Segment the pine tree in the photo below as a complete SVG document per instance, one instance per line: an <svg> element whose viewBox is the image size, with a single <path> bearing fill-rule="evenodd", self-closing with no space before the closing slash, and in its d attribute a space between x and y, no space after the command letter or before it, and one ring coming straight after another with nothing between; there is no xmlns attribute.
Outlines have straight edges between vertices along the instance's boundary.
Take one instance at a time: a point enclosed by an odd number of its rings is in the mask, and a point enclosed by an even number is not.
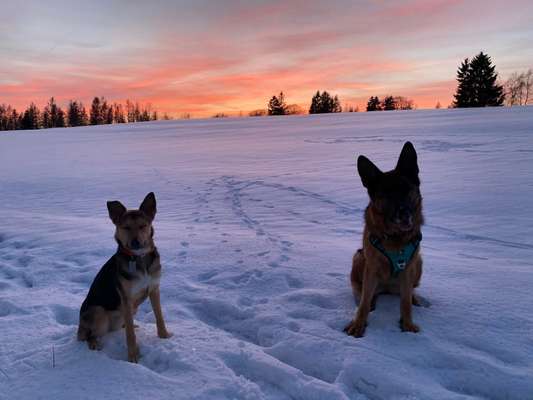
<svg viewBox="0 0 533 400"><path fill-rule="evenodd" d="M340 104L340 102L337 95L335 95L333 99L331 111L333 113L338 113L342 112L342 108Z"/></svg>
<svg viewBox="0 0 533 400"><path fill-rule="evenodd" d="M11 113L10 106L6 106L5 104L0 104L0 131L3 131L8 130L9 118L9 117Z"/></svg>
<svg viewBox="0 0 533 400"><path fill-rule="evenodd" d="M456 92L454 95L454 106L460 108L469 107L473 107L472 100L472 85L470 79L471 75L471 71L469 59L467 57L461 64L457 72L457 76L458 86Z"/></svg>
<svg viewBox="0 0 533 400"><path fill-rule="evenodd" d="M99 125L103 123L103 119L101 113L101 103L99 98L98 97L94 97L94 98L91 105L90 116L90 125Z"/></svg>
<svg viewBox="0 0 533 400"><path fill-rule="evenodd" d="M70 100L69 105L67 111L67 117L69 126L74 127L79 126L81 125L80 120L80 114L79 105L77 101L74 101Z"/></svg>
<svg viewBox="0 0 533 400"><path fill-rule="evenodd" d="M86 109L81 101L79 103L79 114L78 112L79 124L81 126L87 126L89 123L89 118Z"/></svg>
<svg viewBox="0 0 533 400"><path fill-rule="evenodd" d="M455 96L454 106L459 108L466 107L502 106L505 99L505 95L502 86L497 84L498 75L495 71L495 67L492 63L490 57L482 52L481 52L469 62L466 58L462 63L457 73L458 86Z"/></svg>
<svg viewBox="0 0 533 400"><path fill-rule="evenodd" d="M41 121L40 116L40 111L36 105L32 102L29 107L25 110L20 122L21 122L21 129L39 129Z"/></svg>
<svg viewBox="0 0 533 400"><path fill-rule="evenodd" d="M343 111L341 106L337 95L333 97L325 90L321 95L320 91L316 91L318 92L313 96L311 104L309 111L310 114L329 113L335 113Z"/></svg>
<svg viewBox="0 0 533 400"><path fill-rule="evenodd" d="M68 125L72 127L81 126L87 125L87 115L82 103L77 101L70 100L67 112Z"/></svg>
<svg viewBox="0 0 533 400"><path fill-rule="evenodd" d="M20 114L17 113L16 109L12 108L11 114L8 120L8 129L11 130L16 130L21 129L20 118Z"/></svg>
<svg viewBox="0 0 533 400"><path fill-rule="evenodd" d="M110 104L109 106L105 98L102 103L101 111L103 119L103 123L106 124L113 124L114 118L113 112L113 108Z"/></svg>
<svg viewBox="0 0 533 400"><path fill-rule="evenodd" d="M368 101L366 111L381 111L381 103L378 97L376 96L371 96Z"/></svg>
<svg viewBox="0 0 533 400"><path fill-rule="evenodd" d="M268 106L268 115L285 115L286 113L286 106L283 92L280 92L279 96L273 96L270 100Z"/></svg>
<svg viewBox="0 0 533 400"><path fill-rule="evenodd" d="M43 110L41 119L43 128L50 128L52 127L51 120L50 109L48 105L47 104Z"/></svg>
<svg viewBox="0 0 533 400"><path fill-rule="evenodd" d="M384 100L381 108L386 111L396 110L396 103L394 98L392 97L394 96L386 96Z"/></svg>
<svg viewBox="0 0 533 400"><path fill-rule="evenodd" d="M43 128L65 127L65 114L63 110L59 107L55 101L54 97L51 97L48 103L45 107L43 111L42 118L42 124Z"/></svg>
<svg viewBox="0 0 533 400"><path fill-rule="evenodd" d="M321 107L321 96L319 91L317 91L315 95L312 98L311 105L309 110L309 114L316 114L320 113Z"/></svg>

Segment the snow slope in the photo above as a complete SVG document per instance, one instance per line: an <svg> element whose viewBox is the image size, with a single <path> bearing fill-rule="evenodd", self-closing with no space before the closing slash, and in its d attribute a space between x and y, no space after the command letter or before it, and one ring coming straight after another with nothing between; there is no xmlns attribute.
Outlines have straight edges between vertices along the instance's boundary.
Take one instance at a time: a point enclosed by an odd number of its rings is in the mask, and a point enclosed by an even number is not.
<svg viewBox="0 0 533 400"><path fill-rule="evenodd" d="M533 287L533 108L506 109L446 110L212 120L166 121L129 125L8 133L0 135L0 399L466 399L533 399ZM348 281L351 255L361 242L362 214L368 198L356 175L355 156L364 153L384 169L393 168L402 145L409 138L418 149L426 218L422 245L425 267L420 293L432 306L414 309L414 320L423 328L419 335L399 332L399 298L382 296L370 318L365 338L348 337L341 331L356 309ZM153 313L146 302L136 315L142 359L138 365L127 363L124 332L109 334L101 352L91 352L75 339L79 307L96 272L114 251L113 230L104 202L116 198L135 208L150 190L157 195L156 240L163 259L162 307L173 338L157 339Z"/></svg>

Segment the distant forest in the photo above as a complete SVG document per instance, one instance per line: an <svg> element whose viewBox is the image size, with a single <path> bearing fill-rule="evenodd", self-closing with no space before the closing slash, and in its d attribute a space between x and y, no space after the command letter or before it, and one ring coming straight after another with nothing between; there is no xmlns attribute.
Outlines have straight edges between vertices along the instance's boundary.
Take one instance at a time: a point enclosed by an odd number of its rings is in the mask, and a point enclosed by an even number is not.
<svg viewBox="0 0 533 400"><path fill-rule="evenodd" d="M81 101L70 101L66 110L61 108L52 96L41 112L37 105L32 102L23 112L19 112L10 105L0 104L0 130L20 130L86 126L87 125L98 125L150 121L159 119L157 111L152 109L150 104L141 104L127 100L125 104L117 103L108 103L104 97L94 97L88 112ZM165 113L162 119L168 119Z"/></svg>
<svg viewBox="0 0 533 400"><path fill-rule="evenodd" d="M161 119L156 109L152 109L151 104L142 104L128 100L123 104L114 102L110 103L103 97L94 97L88 111L81 101L71 100L65 111L58 105L52 96L42 110L33 102L23 111L19 113L12 105L0 104L0 131L38 129L126 123L171 119L165 112ZM457 87L453 102L447 108L454 108L527 105L533 103L533 70L513 73L505 83L499 83L498 75L490 57L482 52L471 58L462 61L457 71ZM317 91L312 97L309 109L305 110L297 104L287 104L284 93L272 96L268 102L266 109L254 110L248 113L249 117L286 115L336 113L343 112L358 112L359 108L346 104L343 108L337 95L332 95L326 91ZM413 100L400 96L387 95L381 100L376 96L370 96L366 106L366 111L378 111L411 110L417 108ZM224 113L217 113L212 117L217 118L229 117ZM180 118L188 119L192 116L185 112ZM437 102L435 108L442 108L441 103Z"/></svg>

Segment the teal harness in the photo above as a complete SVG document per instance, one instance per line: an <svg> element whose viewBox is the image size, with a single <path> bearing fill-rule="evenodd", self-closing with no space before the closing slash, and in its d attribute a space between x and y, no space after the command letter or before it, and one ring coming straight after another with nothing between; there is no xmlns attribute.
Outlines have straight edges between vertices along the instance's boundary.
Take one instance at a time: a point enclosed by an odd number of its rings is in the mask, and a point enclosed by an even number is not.
<svg viewBox="0 0 533 400"><path fill-rule="evenodd" d="M420 233L416 238L401 249L397 251L390 251L385 249L380 240L380 239L372 235L371 235L369 239L371 244L385 256L389 261L391 268L391 273L395 278L400 272L404 271L409 262L411 261L422 239L422 234Z"/></svg>

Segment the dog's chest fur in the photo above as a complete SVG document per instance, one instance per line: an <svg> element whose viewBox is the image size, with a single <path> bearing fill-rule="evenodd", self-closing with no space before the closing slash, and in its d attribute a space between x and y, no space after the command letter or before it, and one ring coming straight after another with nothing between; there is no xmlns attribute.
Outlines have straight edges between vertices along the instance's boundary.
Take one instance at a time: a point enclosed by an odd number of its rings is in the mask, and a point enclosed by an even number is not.
<svg viewBox="0 0 533 400"><path fill-rule="evenodd" d="M125 295L137 306L142 303L153 289L158 287L159 284L161 268L158 254L153 257L138 258L134 260L128 260L120 264L120 281Z"/></svg>

